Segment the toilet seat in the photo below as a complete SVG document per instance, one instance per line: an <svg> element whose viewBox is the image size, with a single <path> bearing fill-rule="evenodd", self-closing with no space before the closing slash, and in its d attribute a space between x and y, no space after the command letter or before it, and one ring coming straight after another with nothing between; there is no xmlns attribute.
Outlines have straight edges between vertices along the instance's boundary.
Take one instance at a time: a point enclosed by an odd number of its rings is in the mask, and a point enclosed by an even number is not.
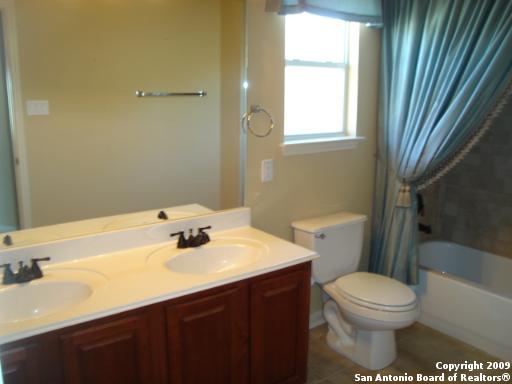
<svg viewBox="0 0 512 384"><path fill-rule="evenodd" d="M338 278L333 285L337 293L346 300L354 304L374 310L394 312L404 312L414 310L417 306L416 294L407 286L391 278L372 273L362 272L356 272Z"/></svg>
<svg viewBox="0 0 512 384"><path fill-rule="evenodd" d="M367 329L397 329L411 324L413 320L417 318L420 309L419 304L416 299L411 305L404 306L400 308L381 305L377 305L360 300L350 299L345 295L336 287L336 283L333 282L323 286L324 291L335 301L341 312L351 323L356 324L360 327Z"/></svg>

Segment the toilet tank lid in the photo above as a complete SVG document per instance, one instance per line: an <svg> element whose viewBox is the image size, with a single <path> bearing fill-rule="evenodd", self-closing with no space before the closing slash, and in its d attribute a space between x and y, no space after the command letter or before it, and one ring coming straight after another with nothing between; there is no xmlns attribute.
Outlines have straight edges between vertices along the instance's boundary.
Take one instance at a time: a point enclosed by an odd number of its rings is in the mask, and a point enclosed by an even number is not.
<svg viewBox="0 0 512 384"><path fill-rule="evenodd" d="M348 212L340 212L338 213L324 216L302 220L292 222L292 227L296 229L311 233L317 233L329 228L331 228L354 224L364 222L368 219L365 215Z"/></svg>

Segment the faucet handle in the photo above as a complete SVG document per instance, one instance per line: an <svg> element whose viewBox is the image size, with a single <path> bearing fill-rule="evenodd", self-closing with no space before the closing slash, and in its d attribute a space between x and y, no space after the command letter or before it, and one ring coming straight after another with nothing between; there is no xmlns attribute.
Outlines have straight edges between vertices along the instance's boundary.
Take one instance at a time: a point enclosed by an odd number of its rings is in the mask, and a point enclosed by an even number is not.
<svg viewBox="0 0 512 384"><path fill-rule="evenodd" d="M43 258L32 258L31 261L31 265L30 270L33 278L35 279L42 278L43 274L38 262L45 261L49 261L51 257L45 257Z"/></svg>
<svg viewBox="0 0 512 384"><path fill-rule="evenodd" d="M31 261L34 262L46 261L50 261L52 259L49 257L46 257L42 258L32 258Z"/></svg>
<svg viewBox="0 0 512 384"><path fill-rule="evenodd" d="M180 248L188 248L188 243L184 236L184 231L178 231L180 232L172 233L171 232L170 237L179 236L177 247Z"/></svg>
<svg viewBox="0 0 512 384"><path fill-rule="evenodd" d="M52 259L49 257L45 257L43 258L32 258L31 261L32 262L50 261Z"/></svg>
<svg viewBox="0 0 512 384"><path fill-rule="evenodd" d="M200 236L201 240L201 245L205 244L209 242L210 242L210 238L208 234L208 233L205 232L205 230L213 228L211 226L207 226L205 227L200 227L198 230L198 236Z"/></svg>
<svg viewBox="0 0 512 384"><path fill-rule="evenodd" d="M16 282L15 275L12 270L11 268L11 264L8 263L0 265L0 268L4 268L4 270L2 284L6 285L8 284L12 284Z"/></svg>

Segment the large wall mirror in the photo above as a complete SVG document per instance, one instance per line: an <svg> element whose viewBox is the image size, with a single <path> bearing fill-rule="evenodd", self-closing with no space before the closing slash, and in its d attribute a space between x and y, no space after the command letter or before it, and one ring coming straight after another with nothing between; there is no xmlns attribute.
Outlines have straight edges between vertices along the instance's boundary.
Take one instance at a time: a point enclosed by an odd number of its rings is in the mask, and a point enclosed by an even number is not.
<svg viewBox="0 0 512 384"><path fill-rule="evenodd" d="M196 204L214 210L241 206L240 122L244 60L244 0L0 0L2 19L2 77L0 105L1 118L1 176L0 232L13 234L13 230L37 227L166 207ZM146 92L207 92L206 96L135 97L137 89ZM137 225L132 219L128 225Z"/></svg>

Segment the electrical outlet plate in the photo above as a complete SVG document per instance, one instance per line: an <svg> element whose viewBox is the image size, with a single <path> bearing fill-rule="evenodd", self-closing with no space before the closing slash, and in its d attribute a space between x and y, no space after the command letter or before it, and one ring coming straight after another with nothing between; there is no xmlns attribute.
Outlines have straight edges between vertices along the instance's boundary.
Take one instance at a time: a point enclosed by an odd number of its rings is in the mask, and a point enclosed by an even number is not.
<svg viewBox="0 0 512 384"><path fill-rule="evenodd" d="M273 159L266 159L261 162L261 182L265 183L273 180Z"/></svg>
<svg viewBox="0 0 512 384"><path fill-rule="evenodd" d="M29 100L26 102L27 116L44 115L49 115L49 104L48 100Z"/></svg>

